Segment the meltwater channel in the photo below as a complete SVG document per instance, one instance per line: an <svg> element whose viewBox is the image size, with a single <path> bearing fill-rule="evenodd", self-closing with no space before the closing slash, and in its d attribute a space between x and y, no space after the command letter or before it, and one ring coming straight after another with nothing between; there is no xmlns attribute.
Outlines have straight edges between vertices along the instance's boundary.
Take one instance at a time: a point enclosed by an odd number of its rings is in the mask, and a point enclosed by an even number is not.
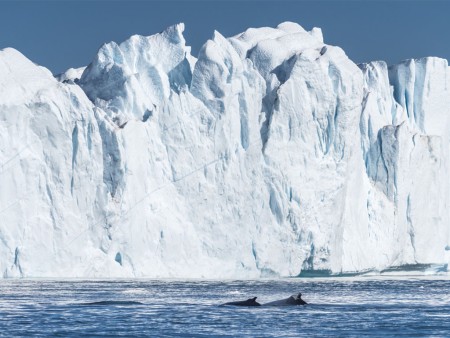
<svg viewBox="0 0 450 338"><path fill-rule="evenodd" d="M136 336L167 337L176 336L197 337L242 336L257 337L340 336L450 336L450 280L444 277L372 278L308 278L244 281L118 280L59 280L55 281L39 280L0 280L0 336ZM246 308L219 305L234 300L242 300L255 296L262 303L284 298L299 291L310 305L289 307L269 308L262 307Z"/></svg>

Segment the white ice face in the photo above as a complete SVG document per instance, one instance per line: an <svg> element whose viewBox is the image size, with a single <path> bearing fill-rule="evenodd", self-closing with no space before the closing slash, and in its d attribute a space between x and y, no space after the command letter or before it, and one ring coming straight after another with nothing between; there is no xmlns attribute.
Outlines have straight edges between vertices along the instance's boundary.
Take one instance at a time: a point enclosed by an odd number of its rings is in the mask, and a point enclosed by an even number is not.
<svg viewBox="0 0 450 338"><path fill-rule="evenodd" d="M339 47L325 45L319 28L308 32L295 23L282 23L276 28L253 28L228 39L216 31L194 58L183 36L183 23L150 37L134 36L124 42L104 44L89 67L70 70L56 78L45 68L37 66L13 49L0 50L0 275L7 277L167 277L249 278L265 276L296 276L302 271L324 271L332 273L360 272L407 265L442 266L450 262L450 181L447 174L450 168L450 72L446 60L434 58L406 61L390 68L382 61L356 66Z"/></svg>

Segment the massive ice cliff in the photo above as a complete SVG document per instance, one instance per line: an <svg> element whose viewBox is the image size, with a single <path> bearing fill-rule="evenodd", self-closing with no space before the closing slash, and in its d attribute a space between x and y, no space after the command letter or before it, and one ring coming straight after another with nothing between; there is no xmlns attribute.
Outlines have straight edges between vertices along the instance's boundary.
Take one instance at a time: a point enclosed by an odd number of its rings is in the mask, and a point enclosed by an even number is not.
<svg viewBox="0 0 450 338"><path fill-rule="evenodd" d="M4 277L205 277L210 278L308 275L312 273L341 274L383 270L400 267L438 267L445 272L450 259L450 125L450 71L446 60L436 58L412 59L390 68L383 62L355 65L340 48L324 44L320 28L309 32L289 21L274 28L253 28L228 39L216 31L194 58L183 36L182 23L150 37L134 36L120 44L112 42L101 47L91 64L84 68L72 69L56 77L44 68L34 64L14 49L0 50L0 274Z"/></svg>

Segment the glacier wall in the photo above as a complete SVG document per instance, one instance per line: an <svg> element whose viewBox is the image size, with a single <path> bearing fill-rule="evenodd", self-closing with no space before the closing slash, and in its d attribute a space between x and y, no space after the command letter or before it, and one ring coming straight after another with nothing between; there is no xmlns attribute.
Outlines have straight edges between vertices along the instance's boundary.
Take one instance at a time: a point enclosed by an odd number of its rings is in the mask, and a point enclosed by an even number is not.
<svg viewBox="0 0 450 338"><path fill-rule="evenodd" d="M285 22L274 28L253 28L228 39L216 31L194 58L183 36L184 24L179 24L151 37L133 36L120 44L112 42L102 46L89 67L70 70L56 77L43 67L37 66L17 51L9 48L0 50L0 274L4 277L167 277L248 278L272 276L297 276L302 272L353 273L422 264L446 267L450 260L450 181L447 176L450 168L450 71L446 60L436 58L412 59L390 68L383 62L355 65L340 48L324 44L320 28L306 31L296 23Z"/></svg>

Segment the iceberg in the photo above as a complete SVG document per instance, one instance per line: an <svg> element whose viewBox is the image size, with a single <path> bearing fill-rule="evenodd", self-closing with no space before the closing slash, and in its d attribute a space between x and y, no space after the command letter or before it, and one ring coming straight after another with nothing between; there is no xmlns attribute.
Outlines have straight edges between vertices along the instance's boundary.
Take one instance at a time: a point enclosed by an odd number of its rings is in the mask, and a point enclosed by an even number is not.
<svg viewBox="0 0 450 338"><path fill-rule="evenodd" d="M175 25L158 34L147 37L136 35L121 43L110 42L102 46L90 65L55 76L10 47L0 51L0 276L5 277L56 277L249 278L309 275L342 275L369 272L396 271L413 266L438 267L426 270L446 274L450 256L450 182L447 177L450 167L450 70L446 60L433 57L405 61L392 67L381 61L357 65L349 59L341 48L325 44L319 27L308 31L292 21L274 27L252 28L228 39L216 31L194 58L183 36L184 24Z"/></svg>

